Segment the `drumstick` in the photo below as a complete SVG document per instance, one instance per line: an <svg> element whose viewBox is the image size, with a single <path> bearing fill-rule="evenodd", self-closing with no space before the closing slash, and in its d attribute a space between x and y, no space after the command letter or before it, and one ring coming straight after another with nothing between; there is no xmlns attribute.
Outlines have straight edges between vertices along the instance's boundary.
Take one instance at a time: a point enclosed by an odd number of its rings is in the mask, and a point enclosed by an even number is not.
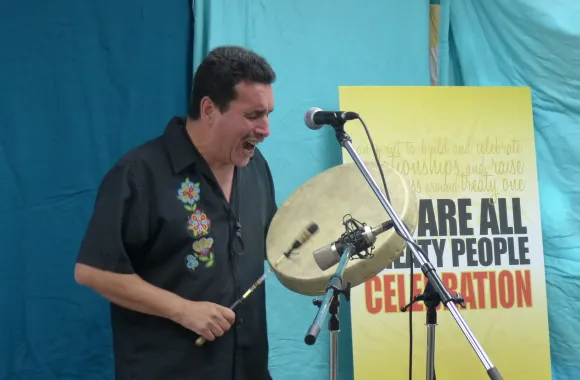
<svg viewBox="0 0 580 380"><path fill-rule="evenodd" d="M247 299L252 292L265 281L266 278L272 273L274 269L278 267L282 261L290 256L295 250L301 246L314 235L318 232L319 228L316 223L312 223L306 228L305 228L294 242L289 250L282 255L267 272L262 275L248 290L229 307L232 311L233 310L246 299ZM200 336L196 341L196 346L202 346L206 341L205 337Z"/></svg>

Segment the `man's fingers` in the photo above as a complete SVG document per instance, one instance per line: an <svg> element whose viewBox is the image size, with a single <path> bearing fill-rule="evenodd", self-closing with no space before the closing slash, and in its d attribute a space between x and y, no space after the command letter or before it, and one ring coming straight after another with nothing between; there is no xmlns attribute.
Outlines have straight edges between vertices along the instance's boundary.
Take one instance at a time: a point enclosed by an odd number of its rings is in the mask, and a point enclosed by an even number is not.
<svg viewBox="0 0 580 380"><path fill-rule="evenodd" d="M235 319L235 314L231 309L227 308L223 308L221 309L222 315L230 324L230 325L234 323Z"/></svg>
<svg viewBox="0 0 580 380"><path fill-rule="evenodd" d="M215 321L216 325L220 327L224 332L228 330L231 326L231 325L222 315L218 315L215 317Z"/></svg>
<svg viewBox="0 0 580 380"><path fill-rule="evenodd" d="M205 341L213 341L215 340L215 336L211 330L212 329L207 329L203 331L201 335L207 340Z"/></svg>
<svg viewBox="0 0 580 380"><path fill-rule="evenodd" d="M214 336L217 337L221 337L224 333L225 329L221 328L219 324L215 323L214 323L211 328L211 330Z"/></svg>
<svg viewBox="0 0 580 380"><path fill-rule="evenodd" d="M217 338L223 336L225 332L230 329L235 320L235 313L231 309L215 304L213 308L209 307L209 312L206 316L205 328L203 330L200 335L208 341L213 341Z"/></svg>

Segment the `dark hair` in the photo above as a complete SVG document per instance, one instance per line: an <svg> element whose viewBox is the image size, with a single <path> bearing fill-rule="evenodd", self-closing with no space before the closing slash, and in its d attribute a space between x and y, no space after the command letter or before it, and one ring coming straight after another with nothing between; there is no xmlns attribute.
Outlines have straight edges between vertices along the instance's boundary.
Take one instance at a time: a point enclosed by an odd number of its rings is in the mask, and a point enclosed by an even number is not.
<svg viewBox="0 0 580 380"><path fill-rule="evenodd" d="M250 50L236 46L223 46L213 49L199 66L194 76L188 113L189 118L196 120L200 115L200 104L203 97L208 96L219 108L221 112L225 112L231 101L236 99L237 95L235 86L242 82L258 83L270 85L276 80L276 75L269 63L262 57Z"/></svg>

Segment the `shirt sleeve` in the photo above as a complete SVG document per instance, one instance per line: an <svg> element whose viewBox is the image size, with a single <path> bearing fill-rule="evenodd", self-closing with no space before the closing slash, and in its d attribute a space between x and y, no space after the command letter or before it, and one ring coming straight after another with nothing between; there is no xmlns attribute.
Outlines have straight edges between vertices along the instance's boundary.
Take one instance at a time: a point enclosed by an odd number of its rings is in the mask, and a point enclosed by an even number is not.
<svg viewBox="0 0 580 380"><path fill-rule="evenodd" d="M142 166L137 162L122 160L113 167L105 176L99 188L90 220L77 257L77 262L103 270L124 274L135 274L131 257L145 247L148 240L149 232L149 205L145 175Z"/></svg>

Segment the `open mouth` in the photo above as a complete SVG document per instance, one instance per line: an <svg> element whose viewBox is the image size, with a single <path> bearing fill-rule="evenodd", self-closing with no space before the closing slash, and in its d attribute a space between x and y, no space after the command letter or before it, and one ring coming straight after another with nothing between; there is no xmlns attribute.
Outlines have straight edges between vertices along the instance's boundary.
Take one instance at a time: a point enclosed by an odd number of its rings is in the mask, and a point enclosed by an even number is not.
<svg viewBox="0 0 580 380"><path fill-rule="evenodd" d="M247 140L242 143L242 146L246 154L251 155L253 155L255 148L258 143L258 141L254 140Z"/></svg>

